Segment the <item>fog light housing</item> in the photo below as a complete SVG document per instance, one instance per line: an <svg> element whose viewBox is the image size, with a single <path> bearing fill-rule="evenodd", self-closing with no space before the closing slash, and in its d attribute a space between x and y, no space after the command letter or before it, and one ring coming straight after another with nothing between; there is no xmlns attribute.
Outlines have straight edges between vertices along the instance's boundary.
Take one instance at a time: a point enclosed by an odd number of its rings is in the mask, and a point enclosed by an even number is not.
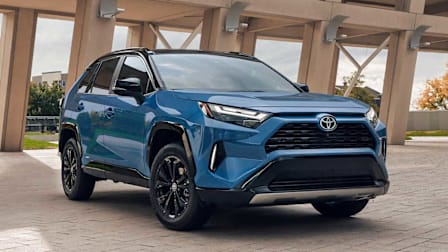
<svg viewBox="0 0 448 252"><path fill-rule="evenodd" d="M209 167L210 171L215 172L217 168L221 164L225 157L226 156L223 142L219 142L213 145L210 157Z"/></svg>

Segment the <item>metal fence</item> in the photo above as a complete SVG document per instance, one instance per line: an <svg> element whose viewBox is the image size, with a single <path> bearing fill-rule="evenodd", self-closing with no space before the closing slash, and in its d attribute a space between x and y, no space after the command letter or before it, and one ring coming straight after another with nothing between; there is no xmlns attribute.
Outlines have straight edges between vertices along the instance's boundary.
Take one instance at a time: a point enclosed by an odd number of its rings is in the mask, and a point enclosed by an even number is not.
<svg viewBox="0 0 448 252"><path fill-rule="evenodd" d="M26 119L26 131L37 132L47 132L49 131L54 132L58 132L59 130L59 116L27 116Z"/></svg>
<svg viewBox="0 0 448 252"><path fill-rule="evenodd" d="M448 111L413 111L409 112L409 117L408 121L407 130L421 130L425 131L432 130L448 130Z"/></svg>

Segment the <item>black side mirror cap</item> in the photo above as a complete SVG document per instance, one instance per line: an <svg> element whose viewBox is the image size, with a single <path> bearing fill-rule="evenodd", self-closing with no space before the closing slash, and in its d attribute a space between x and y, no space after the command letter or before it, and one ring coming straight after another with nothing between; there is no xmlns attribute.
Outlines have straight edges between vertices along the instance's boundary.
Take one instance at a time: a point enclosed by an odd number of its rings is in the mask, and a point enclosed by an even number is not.
<svg viewBox="0 0 448 252"><path fill-rule="evenodd" d="M135 77L128 77L130 78L126 78L117 80L117 82L116 86L130 90L137 88L139 89L141 85L140 79Z"/></svg>
<svg viewBox="0 0 448 252"><path fill-rule="evenodd" d="M305 92L307 92L308 94L309 90L309 86L307 84L299 83L295 83L296 87L297 87Z"/></svg>
<svg viewBox="0 0 448 252"><path fill-rule="evenodd" d="M136 92L127 90L123 88L120 88L116 87L112 89L112 91L113 93L121 96L129 96L135 98L135 99L139 105L143 103L145 99L144 95L140 92Z"/></svg>

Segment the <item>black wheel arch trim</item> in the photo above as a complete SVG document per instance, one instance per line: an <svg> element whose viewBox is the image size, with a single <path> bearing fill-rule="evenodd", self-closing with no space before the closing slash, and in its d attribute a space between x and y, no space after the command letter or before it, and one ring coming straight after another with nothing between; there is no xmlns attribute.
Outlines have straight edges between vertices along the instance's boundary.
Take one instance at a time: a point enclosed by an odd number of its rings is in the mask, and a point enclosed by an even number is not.
<svg viewBox="0 0 448 252"><path fill-rule="evenodd" d="M58 143L59 147L59 151L61 154L63 147L61 144L62 139L62 135L61 133L65 130L67 130L72 131L75 136L75 139L78 145L79 151L82 152L81 145L81 140L78 128L76 124L69 122L62 122L60 125L60 130Z"/></svg>
<svg viewBox="0 0 448 252"><path fill-rule="evenodd" d="M148 142L147 149L147 162L149 167L151 167L150 159L151 147L153 144L153 140L156 134L159 130L171 130L176 132L180 134L181 136L182 144L185 150L187 157L192 163L194 170L196 170L195 161L192 152L190 143L189 138L185 129L185 127L178 123L167 121L160 121L155 123L151 130Z"/></svg>

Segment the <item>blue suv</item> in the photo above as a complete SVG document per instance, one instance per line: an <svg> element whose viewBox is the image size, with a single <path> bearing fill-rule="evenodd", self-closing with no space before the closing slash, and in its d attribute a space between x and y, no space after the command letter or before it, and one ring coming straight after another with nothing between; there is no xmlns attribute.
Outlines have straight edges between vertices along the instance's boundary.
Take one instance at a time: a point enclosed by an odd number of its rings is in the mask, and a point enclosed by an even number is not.
<svg viewBox="0 0 448 252"><path fill-rule="evenodd" d="M337 217L348 217L360 212L372 198L386 193L389 185L385 164L386 152L386 128L378 119L374 110L365 104L353 99L335 96L309 93L306 85L293 83L269 66L255 58L241 53L226 53L180 50L150 50L142 48L133 48L110 53L93 62L70 89L62 103L59 147L62 163L61 175L64 192L70 200L86 200L91 196L96 181L107 179L149 188L151 205L160 222L169 229L184 230L197 228L205 224L214 207L231 207L309 203L323 215Z"/></svg>

